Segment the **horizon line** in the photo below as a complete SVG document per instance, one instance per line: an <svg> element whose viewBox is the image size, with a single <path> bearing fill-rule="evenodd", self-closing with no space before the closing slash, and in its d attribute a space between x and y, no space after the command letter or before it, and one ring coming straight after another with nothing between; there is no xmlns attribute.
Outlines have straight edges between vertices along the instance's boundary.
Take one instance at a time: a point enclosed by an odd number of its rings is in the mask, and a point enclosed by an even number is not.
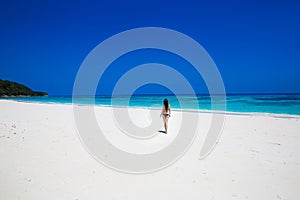
<svg viewBox="0 0 300 200"><path fill-rule="evenodd" d="M96 94L95 97L100 97L100 96L105 97L109 97L116 96L114 97L131 96L188 96L197 95L195 96L201 95L205 96L216 95L225 95L223 94L214 94L204 93L190 94L186 94L182 93L182 94L143 94L131 94L133 95L127 94L120 94L116 95L106 94ZM300 91L299 93L293 92L287 93L289 92L286 92L282 93L225 93L226 97L228 95L300 95ZM71 94L62 94L64 95L58 94L52 95L48 94L48 97L59 97L70 96L74 96ZM92 95L77 95L77 97L90 97L94 95Z"/></svg>

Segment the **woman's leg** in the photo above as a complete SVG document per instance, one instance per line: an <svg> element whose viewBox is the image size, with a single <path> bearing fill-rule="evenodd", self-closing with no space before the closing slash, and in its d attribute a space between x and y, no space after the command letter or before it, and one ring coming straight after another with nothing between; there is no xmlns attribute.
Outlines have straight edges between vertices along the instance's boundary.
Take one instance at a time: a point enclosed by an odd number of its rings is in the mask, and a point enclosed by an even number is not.
<svg viewBox="0 0 300 200"><path fill-rule="evenodd" d="M165 130L167 134L168 125L168 121L169 117L167 116L165 119Z"/></svg>
<svg viewBox="0 0 300 200"><path fill-rule="evenodd" d="M167 128L166 123L167 117L165 116L163 116L163 119L165 131L167 134Z"/></svg>

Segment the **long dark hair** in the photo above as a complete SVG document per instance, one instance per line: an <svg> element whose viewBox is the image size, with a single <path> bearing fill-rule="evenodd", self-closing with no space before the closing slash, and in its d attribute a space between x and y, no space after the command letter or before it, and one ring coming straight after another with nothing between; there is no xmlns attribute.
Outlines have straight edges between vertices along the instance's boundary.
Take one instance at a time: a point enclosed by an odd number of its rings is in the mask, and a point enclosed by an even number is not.
<svg viewBox="0 0 300 200"><path fill-rule="evenodd" d="M164 103L163 101L165 107L166 113L168 111L169 103L168 105L168 100L166 99L164 99Z"/></svg>

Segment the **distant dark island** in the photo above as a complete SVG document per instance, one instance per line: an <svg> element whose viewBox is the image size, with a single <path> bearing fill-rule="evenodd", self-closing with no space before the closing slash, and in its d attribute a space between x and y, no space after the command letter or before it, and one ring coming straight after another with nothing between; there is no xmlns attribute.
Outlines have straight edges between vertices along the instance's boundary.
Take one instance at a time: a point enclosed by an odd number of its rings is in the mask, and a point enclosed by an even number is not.
<svg viewBox="0 0 300 200"><path fill-rule="evenodd" d="M49 95L45 92L34 91L27 87L21 84L14 82L13 82L6 80L1 80L0 78L0 97L13 97L38 96L47 96Z"/></svg>

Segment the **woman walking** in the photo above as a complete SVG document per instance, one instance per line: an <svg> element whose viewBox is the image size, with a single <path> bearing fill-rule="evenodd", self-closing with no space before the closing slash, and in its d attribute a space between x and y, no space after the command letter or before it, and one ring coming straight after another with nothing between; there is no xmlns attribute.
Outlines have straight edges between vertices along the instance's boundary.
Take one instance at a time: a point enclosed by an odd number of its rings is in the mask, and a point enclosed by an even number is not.
<svg viewBox="0 0 300 200"><path fill-rule="evenodd" d="M169 117L171 117L171 113L170 106L167 99L164 99L163 104L164 104L162 108L162 113L161 111L160 117L163 116L163 117L165 132L167 135L168 123Z"/></svg>

